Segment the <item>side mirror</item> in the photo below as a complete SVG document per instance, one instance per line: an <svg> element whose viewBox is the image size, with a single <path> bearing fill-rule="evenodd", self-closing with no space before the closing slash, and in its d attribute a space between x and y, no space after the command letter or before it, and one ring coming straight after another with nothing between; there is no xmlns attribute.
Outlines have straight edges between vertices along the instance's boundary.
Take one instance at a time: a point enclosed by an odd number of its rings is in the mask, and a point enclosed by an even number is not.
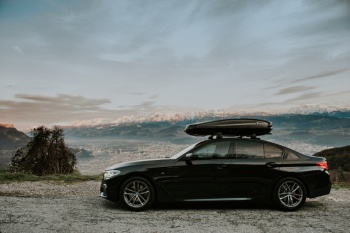
<svg viewBox="0 0 350 233"><path fill-rule="evenodd" d="M186 160L191 160L197 158L199 157L195 154L193 153L192 153L187 153L185 156Z"/></svg>
<svg viewBox="0 0 350 233"><path fill-rule="evenodd" d="M199 157L195 154L193 153L187 153L185 156L185 161L187 165L192 166L193 164L192 165L192 160L194 160L194 159Z"/></svg>

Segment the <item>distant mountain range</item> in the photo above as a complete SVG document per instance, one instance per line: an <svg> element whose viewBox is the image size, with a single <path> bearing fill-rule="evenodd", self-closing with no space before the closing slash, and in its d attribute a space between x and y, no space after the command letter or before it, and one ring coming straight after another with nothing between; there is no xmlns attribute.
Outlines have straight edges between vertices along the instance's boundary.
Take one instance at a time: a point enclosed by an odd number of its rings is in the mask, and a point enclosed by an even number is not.
<svg viewBox="0 0 350 233"><path fill-rule="evenodd" d="M152 114L144 115L131 115L120 117L116 119L100 118L93 119L82 121L76 121L71 124L72 127L78 127L108 125L115 126L131 124L135 123L156 122L169 122L173 123L180 122L193 122L197 120L208 119L238 118L241 117L253 117L258 116L261 118L272 116L305 115L320 115L337 117L346 118L350 118L350 106L341 108L337 107L317 105L302 105L298 107L293 108L282 114L280 113L278 114L266 112L254 112L230 110L204 111L187 113L167 112L156 112Z"/></svg>
<svg viewBox="0 0 350 233"><path fill-rule="evenodd" d="M14 125L10 124L0 124L0 168L1 168L8 165L11 159L12 153L18 148L23 146L27 144L29 140L29 138L25 133L21 132L14 128Z"/></svg>
<svg viewBox="0 0 350 233"><path fill-rule="evenodd" d="M350 108L341 108L327 107L315 105L304 105L290 111L292 113L278 114L271 114L264 112L249 113L243 112L216 111L196 112L184 114L171 112L165 113L155 113L150 115L138 116L134 115L120 118L113 120L100 118L87 121L76 122L71 126L64 126L66 139L88 139L97 138L101 139L106 138L111 139L115 138L122 139L129 139L159 141L167 141L175 143L189 143L199 140L184 133L184 128L189 124L206 121L231 118L258 118L267 120L273 123L272 135L262 137L279 142L296 142L300 141L306 143L331 147L350 145ZM11 125L3 125L0 125L0 150L6 150L24 145L28 140L28 136L23 133L18 131Z"/></svg>
<svg viewBox="0 0 350 233"><path fill-rule="evenodd" d="M342 107L327 106L321 105L300 105L300 106L293 108L289 109L288 113L291 114L300 114L304 115L317 114L323 114L336 115L340 114L340 115L349 117L350 110L350 106Z"/></svg>
<svg viewBox="0 0 350 233"><path fill-rule="evenodd" d="M24 145L29 141L29 137L24 133L19 131L15 128L13 124L0 124L0 150L11 150Z"/></svg>
<svg viewBox="0 0 350 233"><path fill-rule="evenodd" d="M244 115L244 113L214 112L200 112L189 114L156 113L152 115L140 117L134 116L127 117L112 121L103 119L82 122L70 127L65 127L65 135L69 138L111 138L140 139L162 141L168 141L178 143L190 143L192 138L183 132L186 125L198 122L231 118L258 118L267 120L273 122L273 128L272 135L266 136L270 139L285 142L295 142L300 141L312 144L330 146L328 147L350 145L350 111L335 111L321 111L308 114L296 113L291 113L276 115L264 113L253 113Z"/></svg>

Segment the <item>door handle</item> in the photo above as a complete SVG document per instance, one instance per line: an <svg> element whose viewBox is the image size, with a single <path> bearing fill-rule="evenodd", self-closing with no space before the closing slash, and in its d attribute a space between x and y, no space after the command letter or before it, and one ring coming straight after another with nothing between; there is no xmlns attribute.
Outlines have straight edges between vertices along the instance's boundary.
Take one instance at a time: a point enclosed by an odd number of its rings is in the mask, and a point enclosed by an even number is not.
<svg viewBox="0 0 350 233"><path fill-rule="evenodd" d="M267 162L265 165L270 168L273 168L278 167L278 164L274 162Z"/></svg>
<svg viewBox="0 0 350 233"><path fill-rule="evenodd" d="M227 168L227 165L217 165L215 166L217 170L218 168L219 170Z"/></svg>

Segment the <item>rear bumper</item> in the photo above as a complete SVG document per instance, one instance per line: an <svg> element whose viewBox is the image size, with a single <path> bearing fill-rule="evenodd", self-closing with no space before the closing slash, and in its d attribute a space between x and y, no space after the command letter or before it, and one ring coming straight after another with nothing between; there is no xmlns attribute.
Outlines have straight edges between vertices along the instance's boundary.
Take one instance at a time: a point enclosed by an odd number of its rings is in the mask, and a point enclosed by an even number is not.
<svg viewBox="0 0 350 233"><path fill-rule="evenodd" d="M308 197L311 198L313 198L329 194L331 190L331 183L329 173L326 171L324 171L324 172L303 177L303 178L307 184L308 193Z"/></svg>
<svg viewBox="0 0 350 233"><path fill-rule="evenodd" d="M309 191L309 198L313 198L329 194L331 190L331 182L329 182L329 184L327 186L318 188L317 189L315 188Z"/></svg>

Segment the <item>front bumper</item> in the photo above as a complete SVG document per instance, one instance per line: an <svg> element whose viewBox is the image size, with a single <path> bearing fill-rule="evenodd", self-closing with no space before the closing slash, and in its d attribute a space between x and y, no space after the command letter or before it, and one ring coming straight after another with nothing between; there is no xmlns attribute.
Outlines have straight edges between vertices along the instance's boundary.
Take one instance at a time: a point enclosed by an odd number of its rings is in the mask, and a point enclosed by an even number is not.
<svg viewBox="0 0 350 233"><path fill-rule="evenodd" d="M100 196L107 199L108 195L107 197L107 184L101 184L100 189Z"/></svg>
<svg viewBox="0 0 350 233"><path fill-rule="evenodd" d="M118 185L112 182L108 181L102 180L100 187L100 197L105 198L105 199L117 202L119 199Z"/></svg>

